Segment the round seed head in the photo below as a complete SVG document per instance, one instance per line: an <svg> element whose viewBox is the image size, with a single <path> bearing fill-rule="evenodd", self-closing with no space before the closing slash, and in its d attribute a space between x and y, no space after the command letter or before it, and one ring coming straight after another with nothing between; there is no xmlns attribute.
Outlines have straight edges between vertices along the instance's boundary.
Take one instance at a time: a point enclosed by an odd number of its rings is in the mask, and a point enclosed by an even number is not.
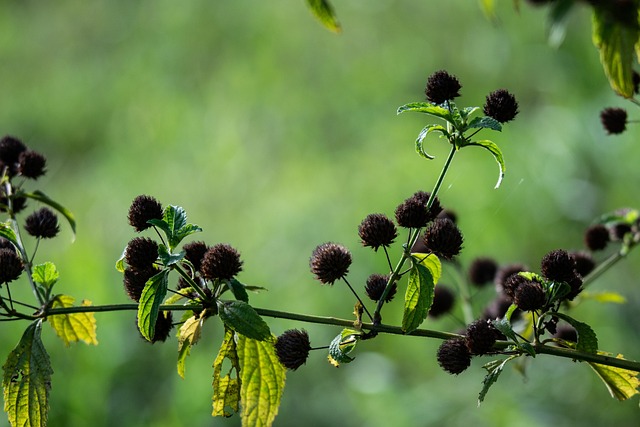
<svg viewBox="0 0 640 427"><path fill-rule="evenodd" d="M125 254L125 261L130 267L141 270L147 269L151 267L158 257L158 244L153 240L148 238L136 237L128 243Z"/></svg>
<svg viewBox="0 0 640 427"><path fill-rule="evenodd" d="M28 150L20 153L18 161L19 164L18 171L22 176L33 179L36 179L45 174L46 158L38 152Z"/></svg>
<svg viewBox="0 0 640 427"><path fill-rule="evenodd" d="M43 207L26 218L24 227L28 234L37 238L52 238L56 236L59 231L58 220L56 214L46 207Z"/></svg>
<svg viewBox="0 0 640 427"><path fill-rule="evenodd" d="M468 275L471 284L480 287L484 286L494 281L498 268L497 262L491 258L475 258L469 268Z"/></svg>
<svg viewBox="0 0 640 427"><path fill-rule="evenodd" d="M434 297L433 302L428 314L432 318L437 318L451 311L454 305L455 301L455 295L448 287L444 285L438 284L434 290Z"/></svg>
<svg viewBox="0 0 640 427"><path fill-rule="evenodd" d="M397 236L397 231L393 222L386 216L382 214L370 214L363 220L358 229L358 233L364 246L372 247L376 251L380 246L387 247L392 244Z"/></svg>
<svg viewBox="0 0 640 427"><path fill-rule="evenodd" d="M442 210L438 198L436 197L433 202L431 207L428 211L426 207L430 194L423 191L419 191L399 205L395 211L395 217L397 222L401 227L410 228L421 228L427 225L431 221L435 219Z"/></svg>
<svg viewBox="0 0 640 427"><path fill-rule="evenodd" d="M607 245L610 240L610 236L609 231L604 225L600 224L596 224L588 228L585 233L584 238L585 245L592 251L597 251L605 249Z"/></svg>
<svg viewBox="0 0 640 427"><path fill-rule="evenodd" d="M24 268L22 261L16 252L14 248L0 248L0 284L7 283L17 279L21 274Z"/></svg>
<svg viewBox="0 0 640 427"><path fill-rule="evenodd" d="M498 89L487 96L483 111L484 111L485 115L493 118L501 123L505 123L514 119L518 112L518 104L514 95L513 95L504 89Z"/></svg>
<svg viewBox="0 0 640 427"><path fill-rule="evenodd" d="M441 104L460 96L459 92L462 86L456 77L443 70L439 70L429 76L425 90L426 97L432 104Z"/></svg>
<svg viewBox="0 0 640 427"><path fill-rule="evenodd" d="M574 260L576 267L577 272L580 276L584 277L590 273L594 269L596 264L594 259L589 253L583 252L572 252L570 254Z"/></svg>
<svg viewBox="0 0 640 427"><path fill-rule="evenodd" d="M466 343L471 354L478 355L486 354L491 351L496 340L496 330L488 320L478 320L468 325L466 332Z"/></svg>
<svg viewBox="0 0 640 427"><path fill-rule="evenodd" d="M365 287L365 291L368 297L372 300L377 302L381 298L385 288L389 279L389 275L373 274L367 278ZM386 302L391 302L393 299L397 291L397 284L394 282L391 286L390 290L385 299Z"/></svg>
<svg viewBox="0 0 640 427"><path fill-rule="evenodd" d="M543 307L546 301L546 296L544 290L540 284L536 282L527 280L515 290L514 301L518 308L524 311L532 311L537 310Z"/></svg>
<svg viewBox="0 0 640 427"><path fill-rule="evenodd" d="M162 342L166 341L170 333L173 328L173 316L171 311L161 311L158 315L155 326L154 335L151 341L152 344L158 342Z"/></svg>
<svg viewBox="0 0 640 427"><path fill-rule="evenodd" d="M329 242L320 245L315 248L310 259L310 265L311 271L321 283L331 285L336 281L346 276L352 261L351 255L347 248L338 244Z"/></svg>
<svg viewBox="0 0 640 427"><path fill-rule="evenodd" d="M605 130L610 134L619 134L623 133L626 129L627 119L627 113L625 109L619 108L611 108L606 108L600 112L600 116L601 122Z"/></svg>
<svg viewBox="0 0 640 427"><path fill-rule="evenodd" d="M228 280L237 275L242 269L242 263L239 252L229 245L225 244L217 244L206 251L203 258L200 271L204 278L208 280L216 280L214 279Z"/></svg>
<svg viewBox="0 0 640 427"><path fill-rule="evenodd" d="M567 251L559 249L557 250L553 250L546 254L541 261L541 273L548 281L564 282L568 282L576 275L575 266L575 261Z"/></svg>
<svg viewBox="0 0 640 427"><path fill-rule="evenodd" d="M450 219L436 219L426 228L423 240L425 245L430 252L436 254L438 257L449 260L460 253L462 248L463 238L462 234L456 225Z"/></svg>
<svg viewBox="0 0 640 427"><path fill-rule="evenodd" d="M304 330L291 329L286 331L278 337L275 344L276 354L282 365L291 370L295 370L305 363L308 357L311 347L309 337L306 331Z"/></svg>
<svg viewBox="0 0 640 427"><path fill-rule="evenodd" d="M152 226L146 222L152 219L163 219L163 210L161 204L153 197L145 195L140 195L133 200L128 213L128 222L138 233Z"/></svg>
<svg viewBox="0 0 640 427"><path fill-rule="evenodd" d="M124 287L127 294L133 301L138 302L140 298L147 281L159 271L155 267L151 267L141 270L130 268L125 269L123 279Z"/></svg>
<svg viewBox="0 0 640 427"><path fill-rule="evenodd" d="M200 241L196 241L187 244L182 247L185 252L185 258L193 264L195 270L199 271L201 267L202 261L204 258L204 256L208 249L208 246L204 242Z"/></svg>
<svg viewBox="0 0 640 427"><path fill-rule="evenodd" d="M437 354L437 360L442 369L451 374L459 374L465 370L470 366L471 359L471 355L467 346L465 339L459 338L455 338L444 341L439 348Z"/></svg>

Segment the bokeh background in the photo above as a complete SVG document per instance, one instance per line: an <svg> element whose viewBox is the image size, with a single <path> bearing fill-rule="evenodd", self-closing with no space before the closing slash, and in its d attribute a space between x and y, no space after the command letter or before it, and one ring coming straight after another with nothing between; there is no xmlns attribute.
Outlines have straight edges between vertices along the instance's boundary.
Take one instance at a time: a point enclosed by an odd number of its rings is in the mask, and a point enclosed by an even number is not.
<svg viewBox="0 0 640 427"><path fill-rule="evenodd" d="M605 136L597 114L605 106L630 106L610 91L590 39L590 12L580 6L570 17L565 42L554 48L547 43L546 11L525 6L518 13L510 2L500 2L497 23L486 19L475 1L417 2L394 0L334 2L345 31L335 36L315 21L303 1L92 1L0 2L0 133L16 135L48 157L48 176L27 188L39 188L74 211L78 224L76 241L65 224L59 239L41 244L36 261L55 261L62 276L57 291L99 304L128 303L115 262L134 233L125 220L130 201L139 194L151 194L165 204L182 205L204 232L196 237L210 243L230 243L241 252L245 264L240 280L269 289L251 297L254 306L350 319L354 300L344 285L320 286L308 271L308 258L316 244L333 240L351 248L354 259L349 281L360 288L370 273L385 271L384 255L360 248L356 227L369 212L393 213L396 205L417 190L431 190L449 148L442 141L430 138L427 148L438 157L431 163L414 154L414 138L429 119L420 115L395 115L398 105L424 99L423 88L429 73L443 68L459 77L463 85L460 105L482 105L488 92L504 86L517 95L521 115L501 133L484 132L503 149L508 170L501 189L494 190L498 166L485 150L467 149L458 154L440 194L441 203L456 212L465 238L462 266L477 256L492 256L502 264L522 261L537 270L540 257L553 248L581 249L583 229L602 212L638 204L640 147L635 126L621 136ZM441 371L434 358L439 341L408 337L384 336L358 345L355 362L336 369L327 363L324 351L313 352L305 367L289 374L276 426L576 426L638 425L638 401L617 403L587 366L542 355L530 361L526 378L508 368L480 407L475 404L488 358L475 360L470 370L455 378ZM99 347L76 345L66 349L47 326L43 335L54 369L50 426L238 426L239 418L211 418L211 366L222 336L220 322L211 318L189 359L184 381L175 372L176 340L150 345L138 337L134 312L97 313ZM592 285L594 290L612 290L627 296L627 305L584 303L572 313L597 331L601 348L640 360L638 309L639 254L635 253ZM268 319L274 334L290 328L306 328L315 346L327 345L340 328ZM24 323L2 323L0 353L6 355L20 339ZM460 314L424 323L423 327L457 331ZM384 322L397 324L401 317L401 297L388 305ZM475 294L477 313L492 296L491 288ZM30 299L26 283L11 286L15 295ZM449 266L441 282L451 284L457 279Z"/></svg>

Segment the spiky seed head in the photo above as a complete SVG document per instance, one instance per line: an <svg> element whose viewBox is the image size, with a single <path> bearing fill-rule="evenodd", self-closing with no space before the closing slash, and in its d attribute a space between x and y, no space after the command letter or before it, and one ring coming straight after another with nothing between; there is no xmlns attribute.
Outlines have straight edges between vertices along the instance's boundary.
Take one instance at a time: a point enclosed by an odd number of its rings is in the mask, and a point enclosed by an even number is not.
<svg viewBox="0 0 640 427"><path fill-rule="evenodd" d="M321 283L331 285L336 281L346 276L352 261L351 255L347 248L335 243L329 242L320 245L315 248L310 259L310 267L311 271Z"/></svg>
<svg viewBox="0 0 640 427"><path fill-rule="evenodd" d="M0 284L7 283L17 279L21 274L24 268L23 262L16 252L14 248L0 248Z"/></svg>
<svg viewBox="0 0 640 427"><path fill-rule="evenodd" d="M441 104L460 96L459 92L462 86L457 78L444 70L439 70L429 76L425 90L426 97L432 104Z"/></svg>
<svg viewBox="0 0 640 427"><path fill-rule="evenodd" d="M428 250L441 258L449 260L461 252L463 241L463 235L457 226L450 219L437 219L430 223L426 230L423 239L424 243Z"/></svg>
<svg viewBox="0 0 640 427"><path fill-rule="evenodd" d="M518 307L520 309L524 311L532 311L540 309L543 307L546 301L546 294L540 283L527 280L515 290L514 298L514 302Z"/></svg>
<svg viewBox="0 0 640 427"><path fill-rule="evenodd" d="M397 236L397 231L394 223L384 214L370 214L363 220L358 229L358 233L363 245L371 247L376 251L381 246L386 247L390 246L394 241Z"/></svg>
<svg viewBox="0 0 640 427"><path fill-rule="evenodd" d="M280 362L285 367L292 370L296 370L305 363L308 357L311 347L308 333L304 330L291 329L286 331L278 337L275 343L276 354Z"/></svg>
<svg viewBox="0 0 640 427"><path fill-rule="evenodd" d="M146 222L152 219L163 219L163 212L162 205L153 197L146 195L139 195L133 200L128 213L128 220L130 225L138 232L140 232L150 227L152 226Z"/></svg>
<svg viewBox="0 0 640 427"><path fill-rule="evenodd" d="M217 244L206 251L203 258L200 271L204 278L208 280L213 280L217 279L226 280L230 279L237 275L242 269L243 262L240 258L239 252L228 244Z"/></svg>
<svg viewBox="0 0 640 427"><path fill-rule="evenodd" d="M205 242L200 241L196 241L187 244L182 247L185 252L185 258L193 265L196 272L200 270L203 258L208 249L209 249Z"/></svg>
<svg viewBox="0 0 640 427"><path fill-rule="evenodd" d="M607 245L610 240L610 234L608 229L604 225L600 224L596 224L591 226L586 229L584 236L584 240L586 247L592 251L597 251L605 249Z"/></svg>
<svg viewBox="0 0 640 427"><path fill-rule="evenodd" d="M128 243L125 253L125 262L131 267L136 269L143 270L151 267L158 257L158 244L152 239L144 237L136 237Z"/></svg>
<svg viewBox="0 0 640 427"><path fill-rule="evenodd" d="M451 374L460 374L470 366L471 359L471 355L466 343L466 340L462 338L454 338L445 341L441 344L437 352L437 359L438 363L442 369Z"/></svg>
<svg viewBox="0 0 640 427"><path fill-rule="evenodd" d="M572 252L570 254L574 260L576 266L576 270L579 275L583 277L587 276L595 267L596 264L594 259L589 253L580 251Z"/></svg>
<svg viewBox="0 0 640 427"><path fill-rule="evenodd" d="M383 293L389 279L389 275L375 274L371 274L366 281L365 290L366 293L369 298L374 301L379 301ZM397 285L395 281L391 286L390 290L385 299L386 302L391 302L393 299L397 291Z"/></svg>
<svg viewBox="0 0 640 427"><path fill-rule="evenodd" d="M627 111L622 108L617 108L609 107L601 111L600 115L600 119L603 126L606 131L610 134L619 134L623 133L626 129L627 119Z"/></svg>
<svg viewBox="0 0 640 427"><path fill-rule="evenodd" d="M26 218L24 227L28 234L37 238L53 238L58 234L59 230L57 215L48 208L44 207L33 213Z"/></svg>
<svg viewBox="0 0 640 427"><path fill-rule="evenodd" d="M549 251L542 259L541 262L541 273L548 281L564 282L568 282L576 275L575 266L575 261L567 251L560 249Z"/></svg>
<svg viewBox="0 0 640 427"><path fill-rule="evenodd" d="M496 340L496 330L490 321L481 319L475 321L468 326L465 333L467 346L472 355L482 355L490 352L491 351Z"/></svg>
<svg viewBox="0 0 640 427"><path fill-rule="evenodd" d="M485 115L493 118L501 123L505 123L514 119L518 113L518 105L515 96L504 89L499 89L487 95L483 111Z"/></svg>
<svg viewBox="0 0 640 427"><path fill-rule="evenodd" d="M46 158L41 154L37 152L29 150L27 150L20 153L18 161L18 170L19 174L27 178L36 179L45 174Z"/></svg>

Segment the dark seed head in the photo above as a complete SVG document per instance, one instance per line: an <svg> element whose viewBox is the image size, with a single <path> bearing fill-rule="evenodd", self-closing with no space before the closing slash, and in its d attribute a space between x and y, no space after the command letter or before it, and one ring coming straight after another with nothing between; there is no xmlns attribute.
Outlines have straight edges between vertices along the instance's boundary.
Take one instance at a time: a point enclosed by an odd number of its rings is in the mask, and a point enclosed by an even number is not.
<svg viewBox="0 0 640 427"><path fill-rule="evenodd" d="M282 365L291 370L295 370L305 363L308 357L311 347L309 337L306 331L304 330L291 329L286 331L278 337L275 344L276 354Z"/></svg>
<svg viewBox="0 0 640 427"><path fill-rule="evenodd" d="M478 320L468 325L466 332L466 343L471 354L478 355L486 354L491 351L496 340L496 330L489 320Z"/></svg>
<svg viewBox="0 0 640 427"><path fill-rule="evenodd" d="M225 244L217 244L206 251L203 258L200 271L205 279L209 280L213 280L217 279L226 280L230 279L237 275L242 269L242 263L239 252L229 245Z"/></svg>
<svg viewBox="0 0 640 427"><path fill-rule="evenodd" d="M18 160L21 153L28 148L17 138L10 136L4 136L0 141L0 165L2 168L7 167L8 176L14 176L17 172Z"/></svg>
<svg viewBox="0 0 640 427"><path fill-rule="evenodd" d="M520 272L524 272L528 270L528 267L523 264L515 263L514 264L510 264L503 267L498 270L495 276L494 282L496 287L496 292L500 293L504 292L505 285L509 277Z"/></svg>
<svg viewBox="0 0 640 427"><path fill-rule="evenodd" d="M576 266L576 270L579 275L583 277L587 276L595 267L596 264L594 259L589 253L583 252L572 252L570 254L574 260Z"/></svg>
<svg viewBox="0 0 640 427"><path fill-rule="evenodd" d="M548 281L564 282L568 282L576 275L575 266L575 261L567 251L559 249L551 251L545 255L541 261L541 273Z"/></svg>
<svg viewBox="0 0 640 427"><path fill-rule="evenodd" d="M611 108L606 108L600 112L600 116L601 122L605 130L610 134L619 134L623 133L626 129L627 119L627 113L625 109L619 108Z"/></svg>
<svg viewBox="0 0 640 427"><path fill-rule="evenodd" d="M471 355L466 343L466 340L462 338L454 338L444 341L439 348L437 354L437 360L442 369L451 374L460 374L470 366L471 359Z"/></svg>
<svg viewBox="0 0 640 427"><path fill-rule="evenodd" d="M173 328L173 316L171 311L161 311L158 315L156 323L153 337L151 341L152 344L158 342L164 342L168 338L170 333Z"/></svg>
<svg viewBox="0 0 640 427"><path fill-rule="evenodd" d="M483 111L485 115L493 118L501 123L505 123L514 119L518 112L518 104L514 95L513 95L504 89L498 89L487 96Z"/></svg>
<svg viewBox="0 0 640 427"><path fill-rule="evenodd" d="M458 216L457 215L453 210L447 209L443 209L437 216L437 218L446 219L448 219L455 223L457 223Z"/></svg>
<svg viewBox="0 0 640 427"><path fill-rule="evenodd" d="M439 70L429 76L425 90L426 97L432 104L440 104L460 96L459 92L462 86L456 77L443 70Z"/></svg>
<svg viewBox="0 0 640 427"><path fill-rule="evenodd" d="M524 311L532 311L537 310L543 307L546 301L546 296L541 284L536 282L527 280L526 282L522 284L515 290L514 301L518 308Z"/></svg>
<svg viewBox="0 0 640 427"><path fill-rule="evenodd" d="M310 265L311 271L321 283L332 285L335 281L345 277L352 262L352 258L348 249L341 245L329 242L320 245L315 248L310 259Z"/></svg>
<svg viewBox="0 0 640 427"><path fill-rule="evenodd" d="M24 227L29 235L39 238L52 238L56 236L59 231L58 220L56 214L46 207L43 207L26 218Z"/></svg>
<svg viewBox="0 0 640 427"><path fill-rule="evenodd" d="M419 191L399 205L395 211L396 222L402 227L409 228L421 228L427 225L427 223L435 219L442 210L440 203L437 197L433 201L431 208L427 211L426 207L430 194L423 191Z"/></svg>
<svg viewBox="0 0 640 427"><path fill-rule="evenodd" d="M368 297L372 300L377 302L381 298L388 281L389 277L388 275L372 274L367 279L365 287L365 291ZM390 290L385 299L386 303L392 301L397 291L397 284L394 282L391 286Z"/></svg>
<svg viewBox="0 0 640 427"><path fill-rule="evenodd" d="M481 258L483 257L474 259L469 268L468 275L471 284L480 287L487 285L489 283L493 282L498 269L498 264L493 258Z"/></svg>
<svg viewBox="0 0 640 427"><path fill-rule="evenodd" d="M435 253L438 257L449 260L460 253L462 248L463 238L462 234L456 225L450 219L436 219L426 228L423 240L425 245L431 253Z"/></svg>
<svg viewBox="0 0 640 427"><path fill-rule="evenodd" d="M158 273L157 269L151 267L143 270L139 270L130 268L125 269L124 274L123 281L126 293L133 301L138 302L140 298L147 281L153 276Z"/></svg>
<svg viewBox="0 0 640 427"><path fill-rule="evenodd" d="M364 246L372 247L376 251L380 246L387 247L392 244L397 236L397 231L393 222L386 216L382 214L370 214L363 220L358 229L358 233Z"/></svg>
<svg viewBox="0 0 640 427"><path fill-rule="evenodd" d="M203 258L208 249L208 247L204 242L200 241L196 241L187 244L182 247L185 252L185 258L193 264L195 270L198 271L200 270Z"/></svg>
<svg viewBox="0 0 640 427"><path fill-rule="evenodd" d="M141 270L147 269L151 267L158 257L158 244L153 240L148 238L136 237L129 242L126 249L125 260L130 267Z"/></svg>
<svg viewBox="0 0 640 427"><path fill-rule="evenodd" d="M133 226L138 233L152 226L146 222L152 219L163 219L163 210L161 204L153 197L145 195L140 195L133 200L128 213L128 220L130 225Z"/></svg>
<svg viewBox="0 0 640 427"><path fill-rule="evenodd" d="M514 300L517 289L529 281L529 280L525 278L518 274L511 274L508 278L504 283L502 289L503 293L512 301Z"/></svg>
<svg viewBox="0 0 640 427"><path fill-rule="evenodd" d="M46 158L38 152L27 150L20 153L18 161L19 164L18 171L22 176L33 179L36 179L45 174Z"/></svg>
<svg viewBox="0 0 640 427"><path fill-rule="evenodd" d="M23 270L23 265L22 261L14 249L6 248L0 248L0 284L10 282L17 279L21 274Z"/></svg>
<svg viewBox="0 0 640 427"><path fill-rule="evenodd" d="M609 231L604 225L600 224L596 224L588 228L585 233L584 238L585 245L592 251L597 251L602 250L606 248L607 244L610 240L610 236Z"/></svg>
<svg viewBox="0 0 640 427"><path fill-rule="evenodd" d="M437 318L451 311L454 305L455 301L455 296L453 292L446 286L438 283L434 290L434 297L433 302L428 314L432 318Z"/></svg>

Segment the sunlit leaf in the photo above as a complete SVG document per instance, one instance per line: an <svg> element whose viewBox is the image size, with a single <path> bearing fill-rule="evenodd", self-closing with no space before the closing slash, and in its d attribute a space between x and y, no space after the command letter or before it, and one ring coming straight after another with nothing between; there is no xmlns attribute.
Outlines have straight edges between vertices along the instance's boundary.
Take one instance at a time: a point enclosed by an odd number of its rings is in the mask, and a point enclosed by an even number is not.
<svg viewBox="0 0 640 427"><path fill-rule="evenodd" d="M13 229L10 224L10 221L6 221L8 222L4 222L0 223L0 237L2 237L10 241L13 245L17 247L18 245L17 237Z"/></svg>
<svg viewBox="0 0 640 427"><path fill-rule="evenodd" d="M477 128L481 129L485 128L497 131L502 131L502 125L496 120L488 116L483 117L477 117L470 121L466 128Z"/></svg>
<svg viewBox="0 0 640 427"><path fill-rule="evenodd" d="M177 370L180 377L184 378L185 370L185 365L186 359L190 352L191 347L197 343L200 339L202 326L206 318L203 316L195 316L195 315L188 318L181 326L178 333L178 353Z"/></svg>
<svg viewBox="0 0 640 427"><path fill-rule="evenodd" d="M409 103L402 106L397 109L397 115L406 112L417 112L427 114L444 119L452 123L454 122L453 118L449 110L440 106L436 105L426 102L416 102L412 103Z"/></svg>
<svg viewBox="0 0 640 427"><path fill-rule="evenodd" d="M637 25L624 25L611 18L610 13L606 8L594 7L593 12L593 42L600 52L600 59L611 86L618 94L626 98L632 98L634 94L633 73L633 67L636 45L640 33ZM637 16L634 21L637 24Z"/></svg>
<svg viewBox="0 0 640 427"><path fill-rule="evenodd" d="M67 347L72 342L82 341L88 344L98 345L96 330L96 320L93 312L87 312L85 313L80 313L60 314L49 316L48 319L52 327L58 336L62 339ZM75 300L73 297L66 295L57 295L54 299L51 308L65 308L72 307ZM91 306L91 302L86 300L82 302L82 306Z"/></svg>
<svg viewBox="0 0 640 427"><path fill-rule="evenodd" d="M212 416L220 416L229 417L238 412L241 397L240 392L240 380L239 376L240 368L240 363L236 350L235 333L230 329L226 327L223 341L213 365L213 387L214 391L213 398L213 407ZM226 374L222 377L222 370L225 359L229 361L231 366Z"/></svg>
<svg viewBox="0 0 640 427"><path fill-rule="evenodd" d="M248 304L242 301L222 301L218 300L218 314L226 326L243 335L253 339L261 341L269 339L271 335L270 329L266 323L254 309Z"/></svg>
<svg viewBox="0 0 640 427"><path fill-rule="evenodd" d="M328 0L307 0L308 5L315 16L327 29L336 33L341 33L341 27L337 19L337 17L332 6Z"/></svg>
<svg viewBox="0 0 640 427"><path fill-rule="evenodd" d="M484 148L491 152L498 164L499 168L499 177L497 183L494 188L499 188L503 179L506 168L501 150L499 148L494 142L487 140L481 140L479 141L473 141L469 142L464 146L479 146Z"/></svg>
<svg viewBox="0 0 640 427"><path fill-rule="evenodd" d="M145 339L152 341L155 334L155 327L159 312L159 308L166 295L168 286L168 270L163 270L150 278L146 283L141 295L138 308L138 328Z"/></svg>
<svg viewBox="0 0 640 427"><path fill-rule="evenodd" d="M286 368L280 362L276 354L274 345L275 337L271 336L270 340L260 341L251 339L242 335L237 335L237 353L240 364L241 398L241 417L243 426L263 426L267 427L272 425L279 409L285 383Z"/></svg>
<svg viewBox="0 0 640 427"><path fill-rule="evenodd" d="M38 320L27 327L19 343L10 353L3 367L4 373L3 378L4 410L7 414L11 427L45 427L47 423L49 404L48 399L51 386L51 376L53 372L50 364L50 360L41 340L41 328L42 320Z"/></svg>
<svg viewBox="0 0 640 427"><path fill-rule="evenodd" d="M596 292L592 292L584 291L580 293L580 299L585 300L592 300L601 303L610 303L623 304L627 302L627 299L622 295L616 292L604 291Z"/></svg>
<svg viewBox="0 0 640 427"><path fill-rule="evenodd" d="M627 370L621 368L588 362L591 367L602 380L608 389L612 397L620 401L624 401L637 394L640 394L640 381L638 372ZM623 355L618 355L617 359L624 359ZM609 353L601 352L597 354L607 355Z"/></svg>
<svg viewBox="0 0 640 427"><path fill-rule="evenodd" d="M74 216L71 211L66 208L60 204L50 198L45 194L39 190L32 193L20 193L21 196L33 199L45 204L51 207L57 211L65 217L71 228L75 237L76 230L76 224Z"/></svg>
<svg viewBox="0 0 640 427"><path fill-rule="evenodd" d="M167 247L163 244L158 244L158 255L160 260L165 267L175 264L183 260L186 253L184 250L178 253L170 253Z"/></svg>
<svg viewBox="0 0 640 427"><path fill-rule="evenodd" d="M59 274L57 270L55 265L51 262L45 262L45 263L37 265L33 267L32 275L32 279L37 283L41 285L46 288L50 288L56 283L59 278Z"/></svg>
<svg viewBox="0 0 640 427"><path fill-rule="evenodd" d="M598 342L596 334L590 326L585 323L576 320L564 313L556 312L553 315L567 322L577 331L578 339L576 346L576 350L588 353L596 353L598 350Z"/></svg>
<svg viewBox="0 0 640 427"><path fill-rule="evenodd" d="M415 143L415 147L416 151L419 155L423 157L431 160L436 157L430 155L424 150L424 146L423 142L425 138L429 133L433 131L437 131L441 132L444 137L449 135L445 127L439 125L431 124L422 129L417 138Z"/></svg>
<svg viewBox="0 0 640 427"><path fill-rule="evenodd" d="M409 274L408 284L405 294L405 300L402 324L402 329L405 333L409 333L417 329L426 318L429 310L433 302L435 286L441 274L441 265L440 261L436 255L418 254L412 254L414 263Z"/></svg>

